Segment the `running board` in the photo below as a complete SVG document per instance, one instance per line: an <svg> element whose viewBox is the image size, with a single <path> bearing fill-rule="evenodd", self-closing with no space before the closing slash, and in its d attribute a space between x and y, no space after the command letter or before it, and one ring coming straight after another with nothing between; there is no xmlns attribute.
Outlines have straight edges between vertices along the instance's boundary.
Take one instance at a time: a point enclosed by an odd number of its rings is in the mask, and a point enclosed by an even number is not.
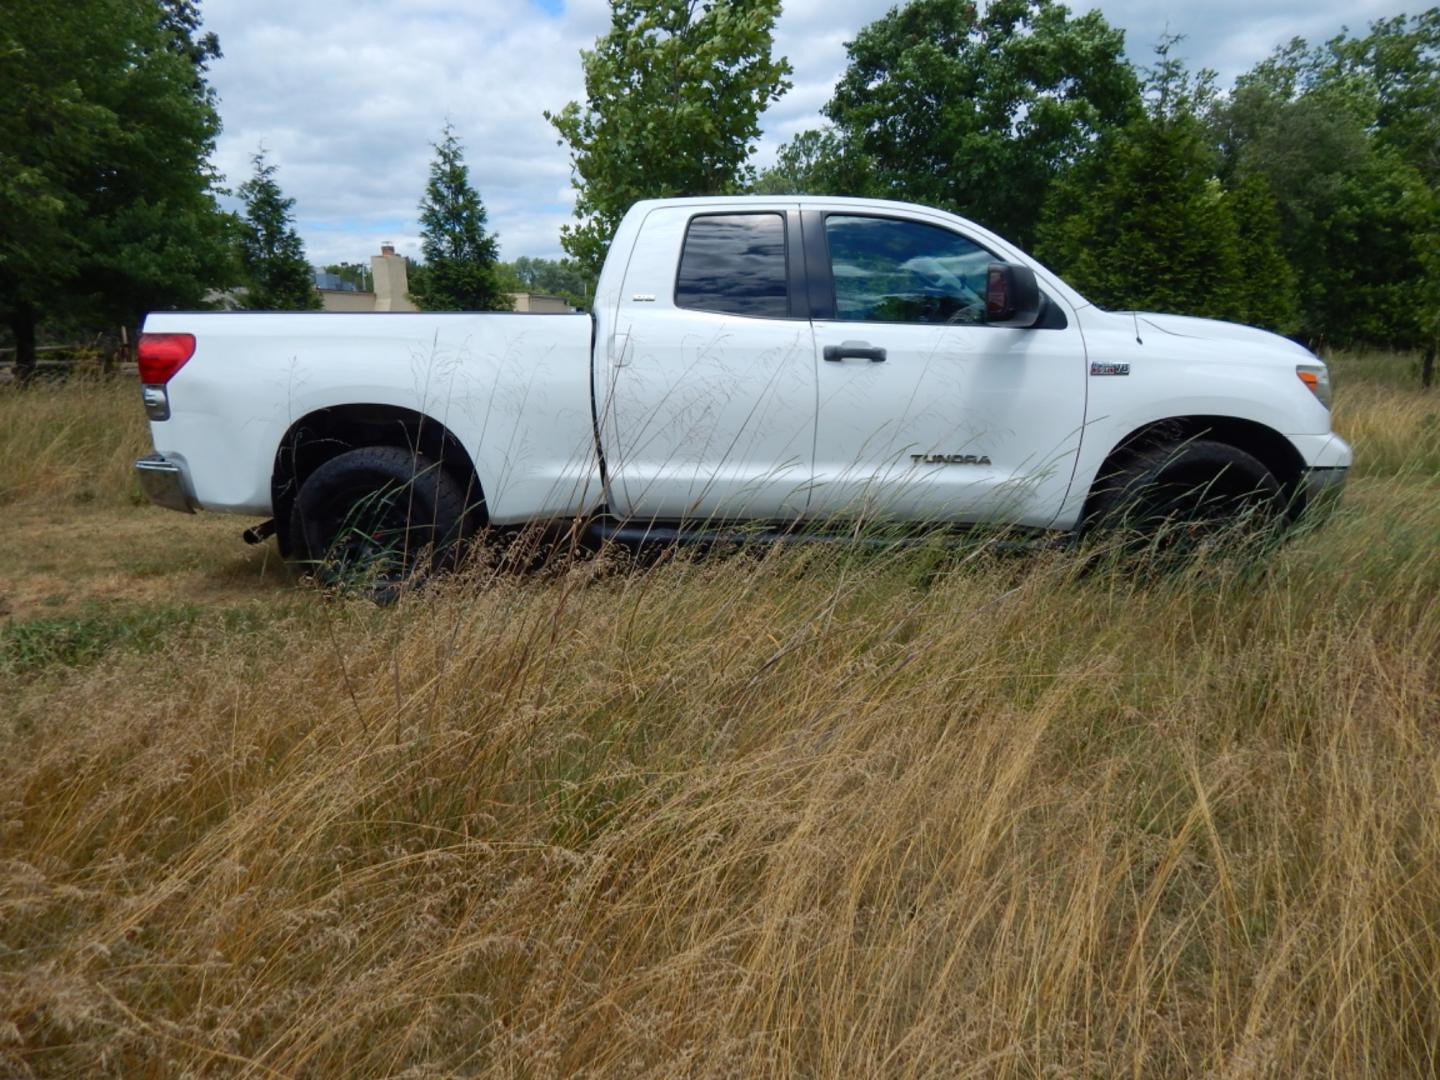
<svg viewBox="0 0 1440 1080"><path fill-rule="evenodd" d="M596 542L610 542L630 547L690 545L811 544L851 544L872 549L919 546L938 534L934 529L927 533L889 536L857 535L850 533L823 533L795 528L697 528L672 525L623 523L600 519L591 521L586 528L586 538ZM1038 532L1031 536L982 538L977 530L958 527L952 530L940 530L955 540L977 540L999 552L1027 552L1065 546L1071 541L1070 535Z"/></svg>

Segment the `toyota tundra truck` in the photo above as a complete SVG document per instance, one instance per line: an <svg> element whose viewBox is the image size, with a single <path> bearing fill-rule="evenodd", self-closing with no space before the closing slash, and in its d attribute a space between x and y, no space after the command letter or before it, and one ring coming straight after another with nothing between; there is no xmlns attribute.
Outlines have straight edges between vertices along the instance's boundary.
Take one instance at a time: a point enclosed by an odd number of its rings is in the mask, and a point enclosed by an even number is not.
<svg viewBox="0 0 1440 1080"><path fill-rule="evenodd" d="M857 521L884 521L900 527L997 525L1044 534L1076 535L1120 521L1122 504L1144 509L1136 521L1293 520L1339 493L1352 451L1331 429L1327 366L1302 346L1262 330L1200 318L1102 310L1007 240L959 216L911 204L867 199L750 196L639 201L621 221L588 313L152 313L137 349L154 453L135 463L143 490L159 506L263 517L247 537L276 536L282 553L304 564L452 548L482 527L578 522L589 537L687 539L743 526L747 534L852 532Z"/></svg>

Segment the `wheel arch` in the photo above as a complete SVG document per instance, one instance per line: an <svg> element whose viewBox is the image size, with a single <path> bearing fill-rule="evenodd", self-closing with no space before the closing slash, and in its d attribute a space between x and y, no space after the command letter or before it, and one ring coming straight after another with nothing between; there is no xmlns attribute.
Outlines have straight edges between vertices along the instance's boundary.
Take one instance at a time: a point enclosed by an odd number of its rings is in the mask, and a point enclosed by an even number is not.
<svg viewBox="0 0 1440 1080"><path fill-rule="evenodd" d="M282 553L289 554L291 546L287 523L300 486L320 465L352 449L364 446L393 446L419 453L440 463L465 490L470 517L466 528L477 528L486 522L484 495L473 460L457 437L441 422L422 413L397 405L348 403L313 410L290 425L276 449L271 476L271 503Z"/></svg>
<svg viewBox="0 0 1440 1080"><path fill-rule="evenodd" d="M1287 501L1293 504L1299 493L1306 463L1292 442L1277 430L1259 422L1238 417L1215 415L1191 415L1170 417L1149 422L1136 428L1115 444L1105 458L1091 483L1080 518L1083 523L1089 516L1102 481L1132 453L1159 445L1179 445L1195 439L1204 438L1227 444L1250 454L1267 467L1281 485Z"/></svg>

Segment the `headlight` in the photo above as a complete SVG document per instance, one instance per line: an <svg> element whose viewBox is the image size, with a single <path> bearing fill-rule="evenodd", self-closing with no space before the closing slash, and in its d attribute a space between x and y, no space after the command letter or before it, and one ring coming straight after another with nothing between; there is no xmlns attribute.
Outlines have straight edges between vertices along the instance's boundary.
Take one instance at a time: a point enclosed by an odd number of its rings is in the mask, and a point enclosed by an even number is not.
<svg viewBox="0 0 1440 1080"><path fill-rule="evenodd" d="M1297 365L1296 372L1298 377L1315 395L1320 402L1329 410L1331 403L1331 386L1327 368L1322 362L1313 364Z"/></svg>

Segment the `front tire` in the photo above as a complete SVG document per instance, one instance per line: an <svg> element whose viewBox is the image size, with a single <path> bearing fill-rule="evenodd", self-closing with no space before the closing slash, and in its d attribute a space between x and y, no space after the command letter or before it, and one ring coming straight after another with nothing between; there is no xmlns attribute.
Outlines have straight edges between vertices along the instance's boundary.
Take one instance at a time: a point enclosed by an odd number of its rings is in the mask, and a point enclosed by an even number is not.
<svg viewBox="0 0 1440 1080"><path fill-rule="evenodd" d="M464 489L435 460L401 447L373 446L348 451L324 462L301 484L291 515L290 537L296 561L326 584L366 589L379 601L392 600L405 585L455 563L463 537L466 511Z"/></svg>
<svg viewBox="0 0 1440 1080"><path fill-rule="evenodd" d="M1083 537L1114 539L1128 555L1146 550L1168 556L1190 556L1224 538L1250 542L1274 537L1283 523L1284 487L1266 465L1249 453L1229 444L1205 439L1193 439L1183 443L1151 445L1126 452L1108 466L1094 487L1081 529Z"/></svg>

